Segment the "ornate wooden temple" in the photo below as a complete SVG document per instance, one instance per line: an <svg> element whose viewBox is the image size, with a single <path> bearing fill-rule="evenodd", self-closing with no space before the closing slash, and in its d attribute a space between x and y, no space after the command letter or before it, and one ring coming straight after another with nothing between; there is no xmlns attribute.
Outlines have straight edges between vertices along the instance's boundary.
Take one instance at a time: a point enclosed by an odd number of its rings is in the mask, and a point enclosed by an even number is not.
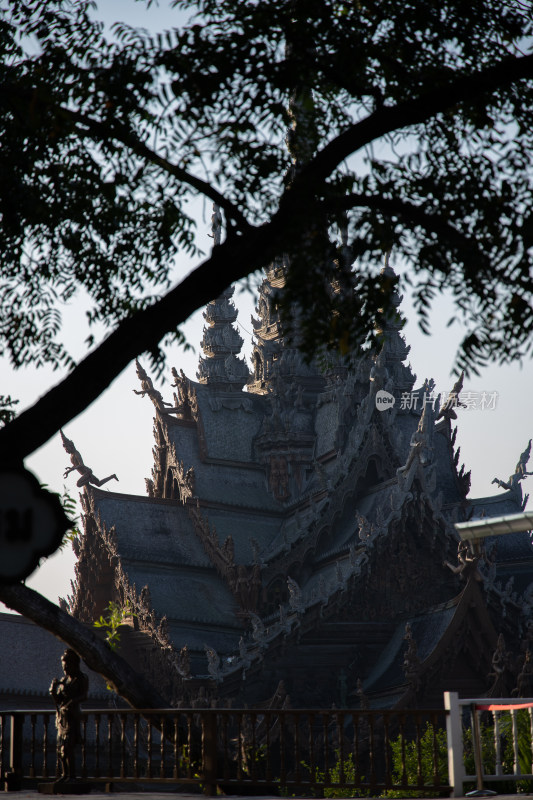
<svg viewBox="0 0 533 800"><path fill-rule="evenodd" d="M140 395L155 406L153 465L145 497L125 495L87 484L83 490L84 532L77 543L77 578L65 607L84 622L96 619L111 600L132 611L122 652L178 705L288 703L294 706L441 706L444 688L472 697L491 692L532 694L529 648L533 648L533 553L527 532L487 541L481 560L459 547L454 522L519 512L525 505L520 481L526 476L529 447L522 455L515 472L491 497L469 499L470 476L459 463L455 423L461 412L460 380L447 400L439 404L431 380L419 385L406 362L409 351L397 322L390 322L378 357L359 352L347 361L307 365L298 350L286 340L274 301L285 280L283 263L268 268L258 295L250 372L240 353L242 345L230 288L207 306L197 381L173 369L173 397L163 397L139 363Z"/></svg>

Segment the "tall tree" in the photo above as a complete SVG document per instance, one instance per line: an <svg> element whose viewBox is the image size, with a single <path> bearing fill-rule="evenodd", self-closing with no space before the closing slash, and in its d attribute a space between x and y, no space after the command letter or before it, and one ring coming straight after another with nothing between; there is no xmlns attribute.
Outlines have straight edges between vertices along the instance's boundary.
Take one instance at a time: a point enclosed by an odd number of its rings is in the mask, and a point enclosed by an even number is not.
<svg viewBox="0 0 533 800"><path fill-rule="evenodd" d="M533 103L532 0L409 0L400 4L385 0L175 0L173 8L193 14L190 23L157 36L119 23L108 38L87 0L6 0L0 12L0 167L2 178L0 197L0 350L15 366L48 363L70 367L67 378L0 431L2 461L18 464L94 400L135 356L147 351L160 365L165 337L180 338L179 325L197 308L221 293L227 285L278 257L289 256L285 307L297 305L307 352L325 344L346 349L373 342L394 287L379 272L383 252L393 249L407 260L423 324L427 324L430 302L445 288L451 291L466 329L457 365L471 370L491 359L505 362L530 354L533 335L531 253L533 242L532 183ZM89 330L90 354L76 365L61 338L60 306L82 288L90 298L89 324L105 324L110 334L97 343ZM219 205L224 217L224 238L203 261L195 240L195 225L187 204L198 195ZM198 258L198 266L178 286L170 287L173 259L181 249ZM348 270L341 247L349 247L356 269ZM332 282L345 290L329 292Z"/></svg>

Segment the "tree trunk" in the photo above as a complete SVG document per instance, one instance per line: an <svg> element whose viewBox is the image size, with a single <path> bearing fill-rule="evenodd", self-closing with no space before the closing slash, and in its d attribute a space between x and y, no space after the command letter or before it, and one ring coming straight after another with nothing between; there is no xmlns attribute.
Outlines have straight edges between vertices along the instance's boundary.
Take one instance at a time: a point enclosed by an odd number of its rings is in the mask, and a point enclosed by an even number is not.
<svg viewBox="0 0 533 800"><path fill-rule="evenodd" d="M103 677L123 699L135 708L163 708L170 705L149 682L132 668L121 656L111 650L107 643L98 638L93 631L32 589L21 583L11 585L0 585L0 601L48 631L78 653L88 667Z"/></svg>

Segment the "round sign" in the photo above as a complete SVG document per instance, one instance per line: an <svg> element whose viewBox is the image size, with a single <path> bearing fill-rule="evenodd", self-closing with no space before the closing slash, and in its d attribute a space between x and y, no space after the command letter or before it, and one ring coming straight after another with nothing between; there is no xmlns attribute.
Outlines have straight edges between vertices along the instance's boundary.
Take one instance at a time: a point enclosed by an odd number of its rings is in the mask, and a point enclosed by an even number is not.
<svg viewBox="0 0 533 800"><path fill-rule="evenodd" d="M0 467L0 582L5 583L17 582L30 575L37 566L41 558L49 555L59 548L65 533L70 525L61 505L59 497L43 489L34 475L23 468Z"/></svg>

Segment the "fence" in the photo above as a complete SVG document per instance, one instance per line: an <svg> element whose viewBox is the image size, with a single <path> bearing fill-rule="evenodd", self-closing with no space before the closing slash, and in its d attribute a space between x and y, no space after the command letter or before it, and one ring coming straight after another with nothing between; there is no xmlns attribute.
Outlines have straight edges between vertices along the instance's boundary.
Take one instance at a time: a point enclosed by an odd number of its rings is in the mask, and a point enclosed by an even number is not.
<svg viewBox="0 0 533 800"><path fill-rule="evenodd" d="M490 793L484 788L484 783L507 782L516 786L520 781L533 780L533 699L502 698L489 700L485 698L459 699L456 692L446 692L444 696L447 715L448 760L450 783L453 787L453 797L463 796L464 783L475 782L477 793ZM468 775L465 765L465 742L471 742L475 772ZM519 719L519 713L525 714L526 718ZM518 731L520 720L522 731Z"/></svg>
<svg viewBox="0 0 533 800"><path fill-rule="evenodd" d="M217 787L235 794L261 790L269 793L323 797L326 789L343 789L350 793L380 794L387 790L423 791L426 796L448 795L450 791L439 757L438 729L444 725L444 712L417 710L392 711L384 710L246 710L206 709L118 710L84 710L82 722L82 741L78 772L85 781L100 783L172 784L182 788L196 786L208 795L216 794ZM57 774L54 716L50 711L7 711L0 714L0 762L3 778L12 790L30 782L53 780Z"/></svg>

